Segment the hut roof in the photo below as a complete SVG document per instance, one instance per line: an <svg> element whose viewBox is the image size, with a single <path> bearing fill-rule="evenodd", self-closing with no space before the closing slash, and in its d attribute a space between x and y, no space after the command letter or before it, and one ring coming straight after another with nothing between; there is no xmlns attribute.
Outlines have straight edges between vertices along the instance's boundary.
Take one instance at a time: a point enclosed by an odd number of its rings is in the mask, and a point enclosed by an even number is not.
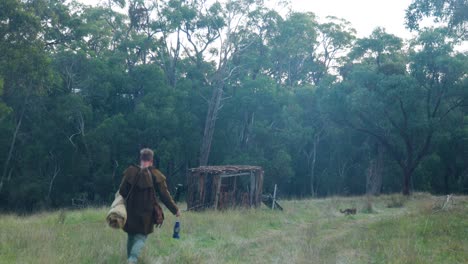
<svg viewBox="0 0 468 264"><path fill-rule="evenodd" d="M260 171L263 169L262 168L258 166L238 165L227 165L223 166L201 166L197 168L193 168L188 171L195 172L214 174L231 174L236 173L249 172L253 171L254 172Z"/></svg>

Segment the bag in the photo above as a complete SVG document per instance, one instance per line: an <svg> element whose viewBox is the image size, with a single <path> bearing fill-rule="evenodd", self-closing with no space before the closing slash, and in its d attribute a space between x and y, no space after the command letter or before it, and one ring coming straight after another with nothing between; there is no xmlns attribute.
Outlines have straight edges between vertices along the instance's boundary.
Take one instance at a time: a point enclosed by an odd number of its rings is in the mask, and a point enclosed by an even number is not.
<svg viewBox="0 0 468 264"><path fill-rule="evenodd" d="M122 229L125 225L127 219L127 215L126 204L128 199L140 177L140 168L137 173L137 179L135 183L131 188L129 192L126 197L122 197L119 192L119 191L116 192L114 201L113 202L109 211L106 217L106 220L109 226L115 229Z"/></svg>
<svg viewBox="0 0 468 264"><path fill-rule="evenodd" d="M124 198L120 195L118 191L116 192L115 198L107 215L106 220L109 226L115 229L121 229L123 228L125 224L127 219L127 215Z"/></svg>
<svg viewBox="0 0 468 264"><path fill-rule="evenodd" d="M157 227L161 227L163 223L164 219L164 214L162 209L158 203L156 201L153 206L153 222L156 226Z"/></svg>

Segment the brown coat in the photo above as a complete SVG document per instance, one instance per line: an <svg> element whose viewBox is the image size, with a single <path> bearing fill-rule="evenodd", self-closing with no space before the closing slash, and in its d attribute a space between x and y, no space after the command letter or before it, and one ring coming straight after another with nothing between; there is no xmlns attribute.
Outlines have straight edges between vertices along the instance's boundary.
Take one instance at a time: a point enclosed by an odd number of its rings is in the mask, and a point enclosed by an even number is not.
<svg viewBox="0 0 468 264"><path fill-rule="evenodd" d="M157 200L152 189L154 187L160 199L173 214L177 213L178 209L167 188L165 176L158 170L153 167L147 168L152 170L152 176L147 169L141 169L136 166L131 166L124 171L123 179L119 191L122 196L127 199L126 204L127 214L127 220L124 229L125 232L133 234L142 234L146 235L153 232L153 204ZM130 191L133 185L135 186L131 192ZM130 192L130 196L127 198L127 197Z"/></svg>

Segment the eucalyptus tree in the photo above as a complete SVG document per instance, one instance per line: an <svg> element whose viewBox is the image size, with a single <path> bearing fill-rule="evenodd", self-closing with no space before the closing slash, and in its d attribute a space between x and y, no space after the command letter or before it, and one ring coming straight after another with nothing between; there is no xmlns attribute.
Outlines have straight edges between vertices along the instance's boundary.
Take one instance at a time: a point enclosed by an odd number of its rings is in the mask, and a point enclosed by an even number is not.
<svg viewBox="0 0 468 264"><path fill-rule="evenodd" d="M446 29L446 34L449 34L449 36L466 44L468 34L467 30L468 12L468 2L465 0L447 1L449 0L414 0L408 7L406 11L406 26L411 30L421 31L420 25L424 18L431 18L434 22L438 23L438 26Z"/></svg>
<svg viewBox="0 0 468 264"><path fill-rule="evenodd" d="M233 75L239 68L232 63L232 58L237 54L245 50L239 44L246 36L245 32L248 31L249 23L253 18L261 16L262 1L250 1L227 1L222 3L216 2L210 5L207 1L187 1L182 4L187 7L190 12L184 12L180 30L183 33L186 40L180 44L184 52L184 54L199 72L196 74L203 79L203 85L210 88L211 94L207 100L208 105L200 150L200 165L204 165L208 164L210 151L217 118L222 106L225 90L231 80Z"/></svg>
<svg viewBox="0 0 468 264"><path fill-rule="evenodd" d="M183 5L184 1L158 1L154 10L155 16L152 28L158 33L154 35L156 45L152 49L153 51L152 60L159 64L164 71L170 86L177 87L179 63L181 59L181 48L182 34L181 29L183 24L184 18L195 11Z"/></svg>
<svg viewBox="0 0 468 264"><path fill-rule="evenodd" d="M317 165L320 159L323 165L327 156L331 159L332 151L326 152L320 150L320 145L325 143L324 140L337 140L329 138L329 134L333 134L334 129L323 108L323 97L326 96L326 89L333 83L337 81L338 67L343 64L347 54L351 48L355 37L355 30L351 27L350 23L345 20L334 17L327 17L325 23L320 23L316 26L318 33L316 47L314 47L314 58L309 70L312 78L312 82L315 86L305 87L304 91L298 94L297 102L302 108L305 114L300 117L302 129L304 133L301 141L305 143L300 148L306 159L307 170L310 180L310 191L313 196L318 195L320 179L317 176ZM339 178L343 179L348 165L347 161L337 160L337 166L322 166L320 175L323 176L326 172L329 176L335 168L338 167Z"/></svg>
<svg viewBox="0 0 468 264"><path fill-rule="evenodd" d="M376 30L369 38L358 40L355 48L351 54L356 61L345 71L344 80L340 86L347 98L342 103L346 104L349 111L339 118L342 123L361 132L368 134L380 143L402 170L402 193L409 196L412 175L424 157L431 153L432 140L436 132L441 126L446 117L461 105L463 98L453 93L457 88L461 79L465 78L464 67L459 68L463 55L452 56L451 44L446 42L445 38L435 33L421 35L418 41L422 48L420 51L413 50L408 58L401 50L401 40L380 30ZM409 71L405 68L410 64Z"/></svg>
<svg viewBox="0 0 468 264"><path fill-rule="evenodd" d="M2 81L2 100L7 107L2 107L10 112L6 119L3 115L1 122L7 122L12 126L8 134L9 144L1 146L2 153L6 153L2 160L3 165L2 174L0 180L0 193L5 181L11 179L12 171L11 163L16 155L16 151L18 136L25 125L30 120L25 120L25 116L34 111L33 98L40 95L49 88L48 83L53 80L53 75L50 71L49 62L45 52L45 39L44 37L45 29L40 26L44 18L38 15L37 11L34 7L34 3L9 0L0 2L0 50L2 50L0 57L0 74ZM27 142L19 142L24 144Z"/></svg>
<svg viewBox="0 0 468 264"><path fill-rule="evenodd" d="M434 145L435 150L443 165L443 190L448 193L451 189L462 189L466 183L467 165L459 161L466 158L466 152L458 149L466 144L466 121L467 115L466 108L468 97L467 84L468 62L466 53L454 52L453 48L455 43L451 41L451 35L447 36L446 31L442 29L433 29L421 32L419 37L413 43L414 49L411 54L411 61L410 70L411 74L426 91L425 98L425 118L428 144ZM454 187L449 187L449 177L458 182ZM447 146L452 146L451 151L447 151ZM453 139L458 142L455 147Z"/></svg>
<svg viewBox="0 0 468 264"><path fill-rule="evenodd" d="M446 27L453 35L462 40L467 40L468 32L467 33L468 19L468 1L464 0L413 0L406 10L406 24L409 29L414 30L419 30L421 21L425 18L430 18L435 22L442 23L443 27Z"/></svg>
<svg viewBox="0 0 468 264"><path fill-rule="evenodd" d="M278 23L278 33L272 36L270 43L272 47L271 56L272 63L271 70L271 74L276 80L278 84L283 84L289 87L313 83L313 73L318 69L314 69L315 57L315 53L317 45L318 29L316 18L313 13L298 13L290 13L287 18Z"/></svg>
<svg viewBox="0 0 468 264"><path fill-rule="evenodd" d="M247 26L242 31L242 36L235 45L235 51L232 57L232 67L236 69L231 78L230 84L225 91L226 95L230 98L229 102L225 104L224 116L228 122L229 131L234 134L235 141L231 143L234 147L234 152L228 156L239 154L249 150L251 146L255 144L255 135L254 131L259 122L273 122L277 123L280 116L276 116L268 111L273 111L279 115L278 109L270 107L280 98L275 98L274 94L281 96L275 91L281 87L274 87L273 79L267 73L271 67L271 49L269 46L270 37L278 32L277 27L282 18L276 11L264 8L257 11L262 13L262 15L251 16Z"/></svg>
<svg viewBox="0 0 468 264"><path fill-rule="evenodd" d="M300 162L296 162L296 170L302 172L307 177L308 194L317 195L320 178L326 171L325 166L318 168L318 164L324 164L328 153L320 151L320 145L325 142L329 129L329 123L327 117L324 113L321 106L323 91L333 83L337 81L337 67L341 64L352 44L354 39L354 31L346 21L330 17L323 23L319 23L313 13L291 13L285 19L277 21L276 34L270 34L271 53L270 58L270 75L284 88L290 88L294 94L294 103L299 106L298 112L291 112L290 115L295 121L284 127L291 135L290 139L296 151L292 152L293 159ZM297 135L297 140L293 140L293 135Z"/></svg>
<svg viewBox="0 0 468 264"><path fill-rule="evenodd" d="M322 79L328 75L332 79L329 81L335 81L338 73L338 69L345 61L349 52L354 44L356 31L347 20L331 16L327 16L325 22L318 24L318 44L316 49L316 64L318 65L313 76L314 83L319 84Z"/></svg>

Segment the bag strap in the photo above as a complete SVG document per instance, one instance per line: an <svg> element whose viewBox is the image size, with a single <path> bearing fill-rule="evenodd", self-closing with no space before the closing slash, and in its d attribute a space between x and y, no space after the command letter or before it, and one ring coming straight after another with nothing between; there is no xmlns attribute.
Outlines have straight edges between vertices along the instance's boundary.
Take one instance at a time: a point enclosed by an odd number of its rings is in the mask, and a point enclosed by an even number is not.
<svg viewBox="0 0 468 264"><path fill-rule="evenodd" d="M135 166L138 168L137 177L136 181L135 181L125 199L125 201L127 201L135 186L138 182L141 176L140 177L141 168L139 166Z"/></svg>
<svg viewBox="0 0 468 264"><path fill-rule="evenodd" d="M158 184L156 183L158 182L155 183L156 179L156 178L152 172L152 170L147 167L148 168L146 168L149 174L152 178L153 185L152 188L154 202L157 203L156 191L155 190L155 184Z"/></svg>

